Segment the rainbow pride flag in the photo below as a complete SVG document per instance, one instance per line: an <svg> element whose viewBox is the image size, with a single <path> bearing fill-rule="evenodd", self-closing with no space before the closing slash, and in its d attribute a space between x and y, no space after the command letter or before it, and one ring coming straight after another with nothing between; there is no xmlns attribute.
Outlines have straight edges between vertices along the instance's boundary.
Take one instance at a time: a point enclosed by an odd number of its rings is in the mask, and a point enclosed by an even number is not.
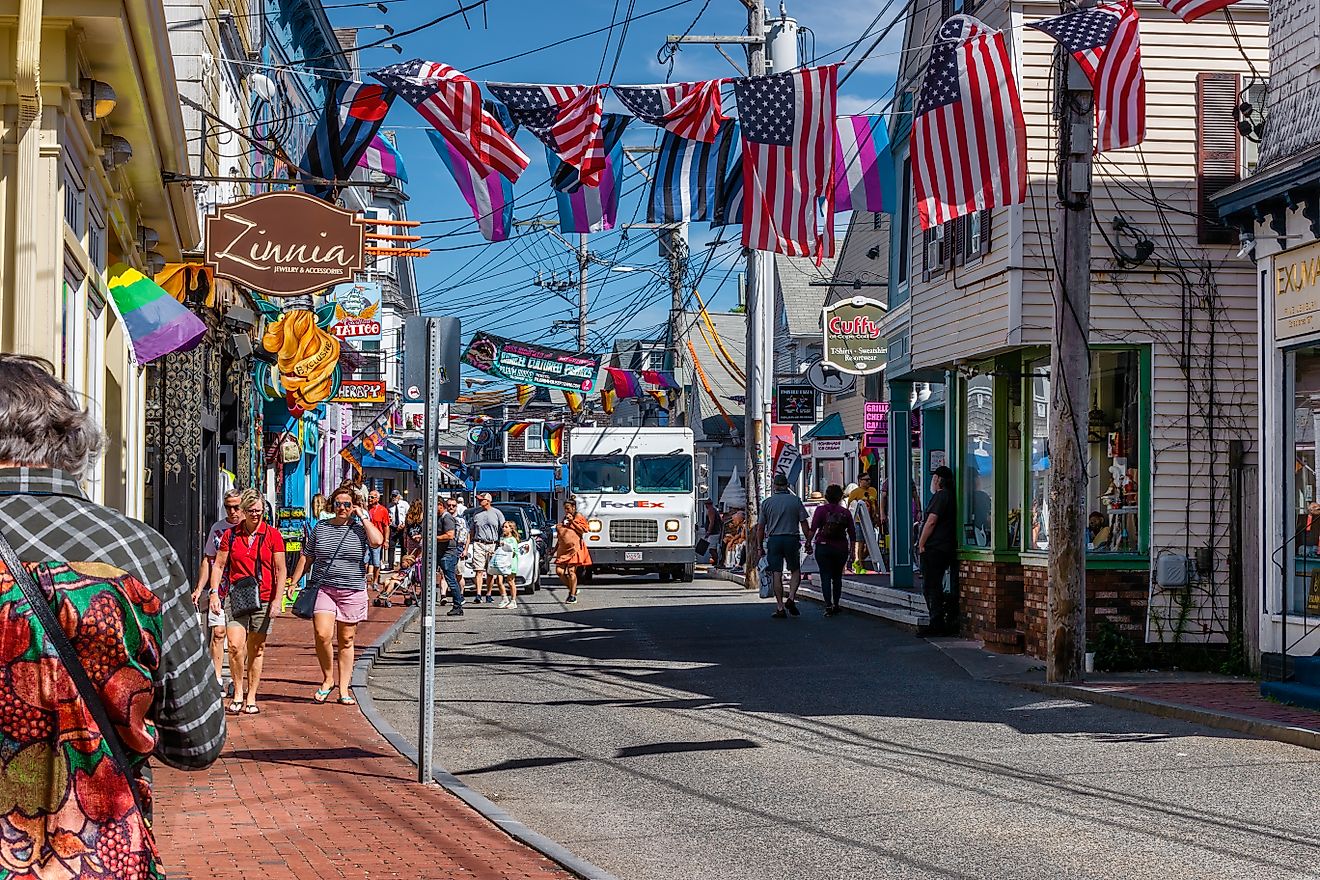
<svg viewBox="0 0 1320 880"><path fill-rule="evenodd" d="M565 429L563 425L552 426L546 425L545 442L547 452L551 455L557 457L561 454L563 445L563 438Z"/></svg>
<svg viewBox="0 0 1320 880"><path fill-rule="evenodd" d="M163 288L137 270L118 262L109 269L109 289L111 301L126 329L134 363L141 366L172 352L190 348L206 334L207 327L200 319Z"/></svg>

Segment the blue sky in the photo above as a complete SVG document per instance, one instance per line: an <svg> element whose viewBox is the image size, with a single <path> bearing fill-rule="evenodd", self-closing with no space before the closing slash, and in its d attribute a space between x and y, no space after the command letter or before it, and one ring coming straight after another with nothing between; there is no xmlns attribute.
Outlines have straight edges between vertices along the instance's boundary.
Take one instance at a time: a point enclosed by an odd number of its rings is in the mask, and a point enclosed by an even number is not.
<svg viewBox="0 0 1320 880"><path fill-rule="evenodd" d="M544 231L519 230L521 237L504 243L484 243L455 185L425 136L425 122L404 101L397 101L384 127L395 131L409 174L410 218L425 221L422 234L444 236L431 244L433 255L415 262L425 313L459 315L466 336L477 330L572 348L572 330L550 331L551 320L575 318L575 306L531 284L538 270L564 278L577 261L559 241ZM610 24L612 14L624 18L630 0L579 0L569 3L490 0L484 21L481 9L469 12L470 30L458 16L412 36L398 38L403 54L382 48L364 50L358 64L367 71L413 57L449 63L479 80L588 84L609 80L622 27L539 51L538 47ZM631 22L612 82L633 83L696 80L737 74L712 46L690 45L678 52L671 71L655 58L667 34L684 32L706 5L693 34L742 33L747 19L739 0L687 0L672 9ZM653 334L665 319L669 301L667 288L650 272L615 273L595 265L589 273L592 324L591 350L606 352L614 338ZM872 22L885 0L827 3L798 1L787 8L808 29L807 50L836 61ZM890 92L902 30L901 25L840 90L840 112L859 112ZM338 27L388 24L400 31L427 21L458 5L447 0L401 0L389 4L388 15L370 8L329 8L327 13ZM553 213L542 146L528 133L519 133L519 141L534 163L515 186L516 220ZM629 266L661 266L654 231L637 229L627 233L617 230L592 235L591 252ZM714 310L725 310L736 304L737 244L718 246L698 290ZM648 188L640 172L630 165L624 174L622 218L645 220L641 197ZM690 229L694 266L704 265L712 236L702 223ZM651 145L657 129L635 122L624 139L627 145ZM634 16L668 6L677 0L634 0ZM386 38L384 31L370 29L359 34L360 43ZM904 6L900 3L885 14L881 27ZM724 237L737 239L738 227L731 227ZM741 53L731 46L730 54L741 63ZM724 112L734 115L731 98ZM527 51L523 58L500 60Z"/></svg>

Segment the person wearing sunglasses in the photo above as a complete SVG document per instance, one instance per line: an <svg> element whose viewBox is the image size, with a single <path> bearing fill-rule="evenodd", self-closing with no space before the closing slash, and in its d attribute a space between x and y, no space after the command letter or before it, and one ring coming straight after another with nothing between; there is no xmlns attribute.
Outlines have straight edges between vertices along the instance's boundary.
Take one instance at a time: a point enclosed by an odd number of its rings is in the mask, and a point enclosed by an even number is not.
<svg viewBox="0 0 1320 880"><path fill-rule="evenodd" d="M229 663L235 691L226 712L230 714L256 715L260 712L257 697L264 661L264 650L278 603L282 601L287 567L284 541L279 530L265 521L265 501L255 489L246 489L239 498L242 520L224 533L211 574L212 595L211 612L225 614L229 647ZM240 591L256 589L256 608L242 608ZM222 595L222 579L228 586Z"/></svg>
<svg viewBox="0 0 1320 880"><path fill-rule="evenodd" d="M225 517L212 525L203 545L203 553L195 588L192 594L193 603L200 613L204 611L207 617L207 627L210 633L209 648L217 679L223 683L223 656L226 637L224 612L215 613L210 610L211 605L209 596L210 574L220 547L221 540L225 532L240 523L242 519L240 500L242 492L236 489L231 489L225 493L223 500ZM222 590L226 586L222 580Z"/></svg>
<svg viewBox="0 0 1320 880"><path fill-rule="evenodd" d="M336 687L336 665L338 674L339 704L352 705L356 703L349 691L354 661L354 639L357 625L366 619L368 611L367 572L368 549L380 549L385 536L372 522L352 487L345 486L335 490L331 497L332 518L316 524L303 547L290 582L297 583L310 566L309 588L314 583L317 589L313 620L317 656L324 680L312 698L318 703L325 703Z"/></svg>

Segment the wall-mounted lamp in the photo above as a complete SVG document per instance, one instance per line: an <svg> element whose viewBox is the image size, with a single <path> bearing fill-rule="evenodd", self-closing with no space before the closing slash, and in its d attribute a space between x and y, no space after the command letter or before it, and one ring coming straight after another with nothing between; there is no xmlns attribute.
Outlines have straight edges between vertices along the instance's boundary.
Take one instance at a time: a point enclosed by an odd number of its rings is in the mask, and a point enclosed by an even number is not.
<svg viewBox="0 0 1320 880"><path fill-rule="evenodd" d="M102 147L104 151L103 164L107 170L113 170L129 162L133 155L133 149L131 143L125 138L119 135L107 134L102 138Z"/></svg>
<svg viewBox="0 0 1320 880"><path fill-rule="evenodd" d="M166 257L155 251L148 251L145 256L145 263L148 275L153 277L163 271L167 264Z"/></svg>
<svg viewBox="0 0 1320 880"><path fill-rule="evenodd" d="M109 84L102 81L90 79L81 79L79 88L82 94L79 103L81 115L88 122L105 118L117 107L117 96L114 90Z"/></svg>
<svg viewBox="0 0 1320 880"><path fill-rule="evenodd" d="M879 258L880 254L880 248L877 246L872 246L866 253L866 257L871 260L875 260Z"/></svg>
<svg viewBox="0 0 1320 880"><path fill-rule="evenodd" d="M385 43L371 48L392 49L399 54L403 54L404 50L399 44L395 43Z"/></svg>
<svg viewBox="0 0 1320 880"><path fill-rule="evenodd" d="M138 243L144 252L153 250L159 244L160 238L159 233L154 229L140 224L137 228Z"/></svg>
<svg viewBox="0 0 1320 880"><path fill-rule="evenodd" d="M254 312L244 307L235 305L229 307L224 314L224 318L227 324L234 327L242 329L249 329L256 325L256 316Z"/></svg>
<svg viewBox="0 0 1320 880"><path fill-rule="evenodd" d="M264 74L260 73L254 73L249 78L250 85L254 93L260 98L268 103L273 103L277 95L277 88L273 80Z"/></svg>

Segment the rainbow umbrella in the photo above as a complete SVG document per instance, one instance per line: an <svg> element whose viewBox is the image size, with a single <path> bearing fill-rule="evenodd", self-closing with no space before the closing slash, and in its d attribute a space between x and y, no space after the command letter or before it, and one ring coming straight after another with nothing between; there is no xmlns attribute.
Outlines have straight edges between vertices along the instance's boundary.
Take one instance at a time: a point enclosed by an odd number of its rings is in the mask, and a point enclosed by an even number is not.
<svg viewBox="0 0 1320 880"><path fill-rule="evenodd" d="M109 289L111 301L126 329L134 362L141 367L167 354L188 348L196 343L207 331L207 325L163 288L137 270L118 262L109 269Z"/></svg>

